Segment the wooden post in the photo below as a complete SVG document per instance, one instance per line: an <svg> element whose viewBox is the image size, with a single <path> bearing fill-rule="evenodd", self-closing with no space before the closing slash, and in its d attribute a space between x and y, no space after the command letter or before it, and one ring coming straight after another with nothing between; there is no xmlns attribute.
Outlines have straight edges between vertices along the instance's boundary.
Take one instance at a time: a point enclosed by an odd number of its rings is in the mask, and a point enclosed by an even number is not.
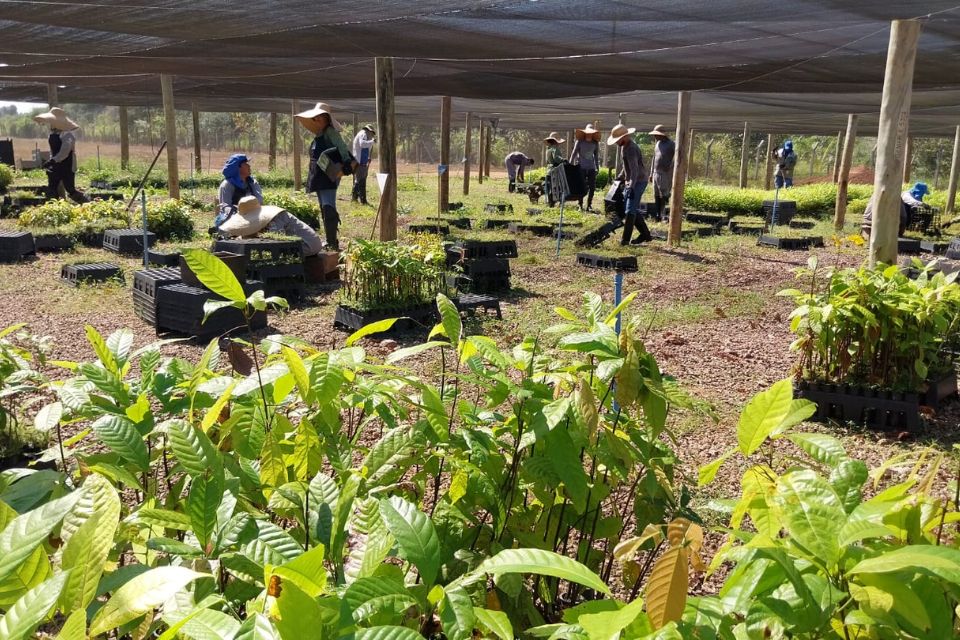
<svg viewBox="0 0 960 640"><path fill-rule="evenodd" d="M764 182L764 190L770 190L772 185L773 163L773 154L775 150L774 145L774 138L773 134L767 134L767 141L766 150L767 154L766 171Z"/></svg>
<svg viewBox="0 0 960 640"><path fill-rule="evenodd" d="M200 174L202 165L201 160L202 155L199 113L196 102L191 103L192 116L193 136L195 164L195 172Z"/></svg>
<svg viewBox="0 0 960 640"><path fill-rule="evenodd" d="M468 111L465 118L464 162L463 171L463 195L469 195L470 171L470 159L472 150L471 146L472 122L472 114Z"/></svg>
<svg viewBox="0 0 960 640"><path fill-rule="evenodd" d="M485 140L484 163L484 176L489 179L490 175L491 157L491 141L494 130L492 124L487 124L487 135Z"/></svg>
<svg viewBox="0 0 960 640"><path fill-rule="evenodd" d="M943 152L942 141L938 140L935 158L935 168L933 189L939 190Z"/></svg>
<svg viewBox="0 0 960 640"><path fill-rule="evenodd" d="M478 144L478 148L477 152L478 156L478 171L477 175L478 183L482 185L484 180L483 169L484 142L486 133L484 123L482 118L479 119Z"/></svg>
<svg viewBox="0 0 960 640"><path fill-rule="evenodd" d="M359 123L359 118L358 113L354 112L353 115L353 131L351 135L356 136L359 131L360 126Z"/></svg>
<svg viewBox="0 0 960 640"><path fill-rule="evenodd" d="M170 198L178 199L180 194L178 172L178 151L175 109L173 91L173 76L166 74L161 74L161 85L165 122L165 133L167 142L166 150L168 165L168 191Z"/></svg>
<svg viewBox="0 0 960 640"><path fill-rule="evenodd" d="M300 125L295 117L300 111L300 100L293 100L291 107L291 122L293 178L295 191L300 191L302 187L301 163L302 157L302 138L300 130Z"/></svg>
<svg viewBox="0 0 960 640"><path fill-rule="evenodd" d="M121 169L127 169L129 165L129 131L128 110L126 106L119 106L120 143L121 165Z"/></svg>
<svg viewBox="0 0 960 640"><path fill-rule="evenodd" d="M440 163L444 169L439 175L438 202L438 212L445 212L449 211L450 139L451 109L451 97L444 95L441 99L441 122Z"/></svg>
<svg viewBox="0 0 960 640"><path fill-rule="evenodd" d="M839 182L839 175L842 151L844 137L844 133L842 130L838 132L835 152L834 155L833 180L835 184Z"/></svg>
<svg viewBox="0 0 960 640"><path fill-rule="evenodd" d="M911 102L911 94L917 46L921 23L915 20L894 20L892 24L887 58L877 141L877 163L872 201L873 207L872 231L870 241L869 262L872 267L879 263L890 265L896 264L898 252L898 233L901 204L900 196L907 143L907 132Z"/></svg>
<svg viewBox="0 0 960 640"><path fill-rule="evenodd" d="M739 176L739 186L742 190L747 187L748 171L750 128L749 123L745 121L741 151L741 156Z"/></svg>
<svg viewBox="0 0 960 640"><path fill-rule="evenodd" d="M278 120L276 112L271 112L269 122L268 162L268 169L273 171L276 167L277 147L277 130Z"/></svg>
<svg viewBox="0 0 960 640"><path fill-rule="evenodd" d="M379 207L380 219L380 241L397 240L397 171L393 59L388 57L376 57L375 63L377 119L379 142L379 172L387 174L387 179Z"/></svg>
<svg viewBox="0 0 960 640"><path fill-rule="evenodd" d="M692 168L694 160L694 151L696 130L692 128L689 131L689 135L688 152L686 162L686 174L685 179L689 180L691 175Z"/></svg>
<svg viewBox="0 0 960 640"><path fill-rule="evenodd" d="M913 136L908 136L907 139L903 170L903 183L909 183L911 178L912 163L913 157Z"/></svg>
<svg viewBox="0 0 960 640"><path fill-rule="evenodd" d="M674 246L679 245L681 238L682 221L684 198L685 178L687 171L686 163L688 158L690 109L690 92L681 90L678 95L678 109L675 142L676 150L674 157L674 168L672 182L668 239L669 244Z"/></svg>
<svg viewBox="0 0 960 640"><path fill-rule="evenodd" d="M58 95L58 86L53 83L48 83L47 86L48 104L48 108L60 106Z"/></svg>
<svg viewBox="0 0 960 640"><path fill-rule="evenodd" d="M849 175L852 162L855 143L858 118L858 114L849 114L844 145L843 144L842 157L839 167L837 183L837 195L835 205L834 227L839 232L843 229L847 204L847 196L849 181Z"/></svg>
<svg viewBox="0 0 960 640"><path fill-rule="evenodd" d="M945 213L954 213L955 209L956 196L958 185L958 177L960 177L960 126L957 126L955 135L948 189L947 199L945 207Z"/></svg>

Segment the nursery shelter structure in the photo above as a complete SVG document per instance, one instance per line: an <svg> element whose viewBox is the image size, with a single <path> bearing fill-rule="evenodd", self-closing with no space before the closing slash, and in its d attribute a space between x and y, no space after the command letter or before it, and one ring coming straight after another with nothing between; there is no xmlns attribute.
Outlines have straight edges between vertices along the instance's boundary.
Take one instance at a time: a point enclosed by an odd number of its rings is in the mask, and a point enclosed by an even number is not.
<svg viewBox="0 0 960 640"><path fill-rule="evenodd" d="M673 128L681 151L688 146L690 127L704 131L753 131L833 134L878 129L877 230L885 234L893 217L891 187L898 191L909 135L957 136L960 113L960 6L951 1L926 0L880 3L863 0L797 0L786 9L777 2L670 0L474 0L466 2L389 0L365 4L332 0L321 7L303 1L255 0L236 6L208 0L189 3L133 0L69 1L0 0L0 99L127 105L164 104L170 136L175 106L206 110L288 113L321 99L341 113L376 114L380 130L381 171L391 175L396 119L450 123L453 106L490 126L570 129L592 119L609 129L625 113L627 122L662 123ZM388 181L381 237L396 235L395 196ZM677 153L673 210L681 211L686 153ZM175 148L170 148L170 190L177 193ZM888 237L871 256L889 259ZM671 237L678 240L680 217L672 222ZM956 192L956 160L951 173L951 192Z"/></svg>

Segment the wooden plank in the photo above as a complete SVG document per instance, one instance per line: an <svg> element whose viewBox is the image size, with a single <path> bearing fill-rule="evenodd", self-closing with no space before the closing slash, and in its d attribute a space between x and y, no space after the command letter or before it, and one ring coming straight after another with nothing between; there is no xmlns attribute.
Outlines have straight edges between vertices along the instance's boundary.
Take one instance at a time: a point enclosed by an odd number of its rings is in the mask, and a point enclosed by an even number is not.
<svg viewBox="0 0 960 640"><path fill-rule="evenodd" d="M845 214L847 206L847 197L850 172L855 144L858 118L858 114L849 114L845 138L841 156L841 161L838 173L834 223L835 228L838 232L842 230L845 220Z"/></svg>
<svg viewBox="0 0 960 640"><path fill-rule="evenodd" d="M678 94L678 108L675 143L674 166L670 205L670 217L668 237L668 243L674 246L679 245L681 238L682 217L689 142L690 104L690 92L681 90Z"/></svg>
<svg viewBox="0 0 960 640"><path fill-rule="evenodd" d="M749 123L745 121L741 150L741 154L739 176L739 186L742 190L747 187L748 173L748 166L750 149L749 145L751 132Z"/></svg>
<svg viewBox="0 0 960 640"><path fill-rule="evenodd" d="M394 71L393 58L379 56L375 61L377 120L379 143L379 172L388 175L379 206L380 220L380 241L397 240L397 168L394 93Z"/></svg>
<svg viewBox="0 0 960 640"><path fill-rule="evenodd" d="M836 184L839 180L839 175L843 145L844 137L844 133L842 130L838 132L834 156L833 181Z"/></svg>
<svg viewBox="0 0 960 640"><path fill-rule="evenodd" d="M191 106L192 116L193 137L194 155L194 166L196 173L200 173L202 165L201 159L202 159L201 139L198 107L196 102L192 102Z"/></svg>
<svg viewBox="0 0 960 640"><path fill-rule="evenodd" d="M291 122L293 179L295 191L300 191L302 187L302 173L301 163L303 150L301 126L294 116L301 111L299 100L293 100L291 106Z"/></svg>
<svg viewBox="0 0 960 640"><path fill-rule="evenodd" d="M277 133L278 119L276 111L269 114L269 130L268 153L268 169L273 171L276 167L277 151Z"/></svg>
<svg viewBox="0 0 960 640"><path fill-rule="evenodd" d="M913 159L913 136L908 135L907 138L906 150L904 158L903 175L903 183L910 183L911 178Z"/></svg>
<svg viewBox="0 0 960 640"><path fill-rule="evenodd" d="M129 118L127 106L119 106L120 143L121 165L121 169L127 169L129 166Z"/></svg>
<svg viewBox="0 0 960 640"><path fill-rule="evenodd" d="M477 173L478 184L483 184L484 178L483 172L484 152L484 148L486 132L484 123L482 118L479 118L479 124L478 155L478 175Z"/></svg>
<svg viewBox="0 0 960 640"><path fill-rule="evenodd" d="M176 119L173 90L173 76L168 74L161 74L161 85L167 145L166 150L168 165L168 191L170 198L178 199L180 194L178 172L178 149L176 125Z"/></svg>
<svg viewBox="0 0 960 640"><path fill-rule="evenodd" d="M764 181L764 190L770 190L772 186L772 181L774 157L774 153L776 150L774 144L774 138L773 134L768 134L766 148L767 156L766 169Z"/></svg>

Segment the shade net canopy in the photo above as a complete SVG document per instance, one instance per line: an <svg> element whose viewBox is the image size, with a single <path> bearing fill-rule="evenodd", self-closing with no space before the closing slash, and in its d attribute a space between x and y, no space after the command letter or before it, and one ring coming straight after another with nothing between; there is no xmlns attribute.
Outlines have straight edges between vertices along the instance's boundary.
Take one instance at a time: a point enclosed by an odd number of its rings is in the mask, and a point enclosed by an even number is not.
<svg viewBox="0 0 960 640"><path fill-rule="evenodd" d="M0 0L0 99L46 101L46 83L61 84L60 101L136 105L160 104L158 73L174 74L178 106L227 111L289 111L291 99L328 101L341 110L372 114L374 56L394 57L398 116L411 122L435 120L439 95L456 96L456 108L500 119L501 126L569 128L597 118L607 123L621 111L638 118L673 119L677 90L693 90L694 127L736 131L745 119L769 130L824 131L842 127L847 113L863 113L867 127L879 108L891 19L923 18L914 82L913 133L949 134L960 115L960 9L952 1L798 0L789 3L745 0L654 0L642 2L607 0L493 0L466 2L390 0L367 3L251 0L247 2L141 0L82 2Z"/></svg>

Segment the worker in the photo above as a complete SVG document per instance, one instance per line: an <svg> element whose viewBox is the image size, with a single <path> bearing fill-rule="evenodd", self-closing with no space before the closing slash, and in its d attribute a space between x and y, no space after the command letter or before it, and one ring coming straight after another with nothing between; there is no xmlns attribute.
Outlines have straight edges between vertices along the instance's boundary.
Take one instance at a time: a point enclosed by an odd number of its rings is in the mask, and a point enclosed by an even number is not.
<svg viewBox="0 0 960 640"><path fill-rule="evenodd" d="M781 148L776 149L773 155L777 163L774 176L775 178L775 184L777 188L786 187L788 188L793 186L793 171L798 159L797 155L793 148L793 144L791 140L786 140Z"/></svg>
<svg viewBox="0 0 960 640"><path fill-rule="evenodd" d="M249 195L240 198L234 210L218 226L219 231L223 236L245 238L255 236L262 231L268 231L299 238L302 242L304 257L316 255L323 249L323 242L316 232L296 217L280 207L262 204L255 195Z"/></svg>
<svg viewBox="0 0 960 640"><path fill-rule="evenodd" d="M559 145L564 143L565 139L560 138L556 132L551 132L548 137L544 139L547 149L545 186L548 202L548 206L554 206L555 202L551 189L550 171L554 168L563 164L565 159L560 149Z"/></svg>
<svg viewBox="0 0 960 640"><path fill-rule="evenodd" d="M569 160L571 164L578 166L583 177L587 190L587 206L584 210L583 197L578 201L581 211L592 211L592 202L594 195L599 164L599 148L600 132L588 123L584 128L575 130L576 139Z"/></svg>
<svg viewBox="0 0 960 640"><path fill-rule="evenodd" d="M365 205L369 204L367 200L366 182L372 157L372 151L376 138L376 133L372 124L365 124L353 139L353 155L357 161L357 167L353 175L353 187L351 200Z"/></svg>
<svg viewBox="0 0 960 640"><path fill-rule="evenodd" d="M916 207L924 207L923 199L928 193L928 186L922 182L917 182L912 188L901 193L901 204L899 216L898 233L898 238L903 236L911 220L912 210ZM873 198L871 198L863 214L863 221L861 227L861 233L866 239L870 238L872 228L873 206Z"/></svg>
<svg viewBox="0 0 960 640"><path fill-rule="evenodd" d="M89 202L88 198L76 188L75 181L77 168L76 137L80 126L70 119L62 108L52 107L49 111L34 116L33 120L40 124L48 125L50 129L48 140L50 151L50 158L42 164L47 174L47 198L52 199L60 198L60 185L73 201L79 203Z"/></svg>
<svg viewBox="0 0 960 640"><path fill-rule="evenodd" d="M231 214L235 212L240 199L246 196L254 196L262 206L263 198L261 186L252 175L249 159L245 154L233 154L228 158L223 167L222 172L224 179L220 184L218 196L218 212L215 225L219 227Z"/></svg>
<svg viewBox="0 0 960 640"><path fill-rule="evenodd" d="M504 162L508 177L508 192L513 193L516 189L516 181L525 182L525 177L524 173L527 166L532 166L535 162L533 158L528 157L520 151L514 151L507 155Z"/></svg>
<svg viewBox="0 0 960 640"><path fill-rule="evenodd" d="M666 215L665 209L671 195L675 148L675 143L670 139L663 126L658 124L648 134L654 138L654 156L652 166L652 178L654 197L654 219L658 221L665 221Z"/></svg>
<svg viewBox="0 0 960 640"><path fill-rule="evenodd" d="M633 244L638 244L652 240L652 236L643 218L638 216L640 201L648 182L648 174L643 162L642 152L632 136L636 132L636 128L629 128L625 125L617 124L606 141L609 146L620 145L623 162L623 168L617 180L623 180L624 188L625 212L624 229L620 245L629 245L635 224L640 232Z"/></svg>
<svg viewBox="0 0 960 640"><path fill-rule="evenodd" d="M295 116L300 123L315 135L309 151L311 158L306 189L308 193L316 192L321 209L321 213L327 247L334 251L339 250L338 229L340 222L340 217L336 207L336 194L342 176L351 174L359 165L339 133L340 123L335 119L329 106L324 103L317 103L313 108L300 113Z"/></svg>

